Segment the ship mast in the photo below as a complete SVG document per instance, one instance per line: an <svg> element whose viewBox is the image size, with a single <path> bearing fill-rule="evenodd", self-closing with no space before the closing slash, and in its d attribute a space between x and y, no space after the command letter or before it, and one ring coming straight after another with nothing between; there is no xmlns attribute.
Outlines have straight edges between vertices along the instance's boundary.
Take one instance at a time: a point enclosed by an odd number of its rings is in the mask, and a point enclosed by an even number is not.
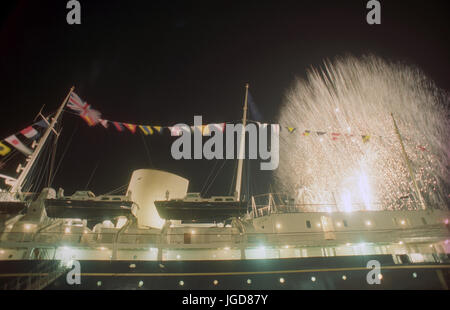
<svg viewBox="0 0 450 310"><path fill-rule="evenodd" d="M426 210L426 205L422 195L418 187L416 179L415 179L413 170L408 156L405 150L404 144L394 117L393 113L391 113L391 115L395 129L396 134L399 140L401 146L402 154L404 158L406 164L409 171L410 177L412 181L419 199L422 209Z"/></svg>
<svg viewBox="0 0 450 310"><path fill-rule="evenodd" d="M35 151L27 158L27 165L23 168L21 173L17 179L12 183L12 187L10 188L9 192L13 194L20 194L25 181L28 176L33 165L37 159L52 130L57 134L58 134L54 129L55 126L70 96L74 89L73 85L72 87L59 108L45 132L43 136L40 140L37 146ZM45 122L47 120L44 118Z"/></svg>
<svg viewBox="0 0 450 310"><path fill-rule="evenodd" d="M235 197L237 201L240 201L241 188L242 178L242 173L243 163L245 148L245 130L247 115L247 111L248 91L249 85L248 82L245 86L246 90L244 103L242 125L243 125L241 135L240 145L239 149L237 173L236 184L235 193Z"/></svg>

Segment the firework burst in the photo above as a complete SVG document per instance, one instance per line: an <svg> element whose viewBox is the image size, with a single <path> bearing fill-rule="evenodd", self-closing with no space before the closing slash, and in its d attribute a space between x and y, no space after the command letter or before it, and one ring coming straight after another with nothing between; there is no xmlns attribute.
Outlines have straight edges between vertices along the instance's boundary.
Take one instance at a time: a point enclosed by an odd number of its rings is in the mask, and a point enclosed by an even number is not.
<svg viewBox="0 0 450 310"><path fill-rule="evenodd" d="M322 68L309 70L306 80L297 80L288 92L279 116L279 123L297 128L296 134L283 134L280 139L280 165L276 175L278 185L294 193L298 203L316 204L336 203L339 210L372 209L420 209L418 193L410 177L393 124L391 112L395 118L404 142L406 151L411 162L420 192L428 208L444 208L449 204L450 120L448 107L449 95L440 90L419 69L400 64L387 62L375 56L366 56L362 58L347 57L325 62ZM312 130L309 135L301 134L306 130ZM320 136L317 131L327 133Z"/></svg>

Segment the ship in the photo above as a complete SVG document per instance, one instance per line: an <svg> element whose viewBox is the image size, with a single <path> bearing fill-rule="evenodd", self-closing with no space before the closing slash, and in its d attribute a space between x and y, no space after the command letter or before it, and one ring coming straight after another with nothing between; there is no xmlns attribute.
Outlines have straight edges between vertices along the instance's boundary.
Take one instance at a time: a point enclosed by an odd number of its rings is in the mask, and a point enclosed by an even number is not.
<svg viewBox="0 0 450 310"><path fill-rule="evenodd" d="M51 135L57 135L55 128L73 87L52 119L17 178L4 177L10 188L0 193L0 288L7 290L94 290L115 289L138 290L185 290L189 289L226 290L368 289L448 289L450 284L450 243L449 212L447 206L420 206L415 210L373 210L357 205L352 212L343 211L336 203L313 205L294 199L287 193L269 193L251 197L248 201L240 198L243 159L237 165L236 189L233 196L214 196L204 199L197 193L188 193L189 180L173 173L154 169L133 170L125 195L96 195L90 191L81 191L69 196L50 187L45 187L38 193L23 193L22 189L34 165L38 164L39 154ZM248 85L246 87L243 123L246 119ZM244 131L240 143L246 140Z"/></svg>

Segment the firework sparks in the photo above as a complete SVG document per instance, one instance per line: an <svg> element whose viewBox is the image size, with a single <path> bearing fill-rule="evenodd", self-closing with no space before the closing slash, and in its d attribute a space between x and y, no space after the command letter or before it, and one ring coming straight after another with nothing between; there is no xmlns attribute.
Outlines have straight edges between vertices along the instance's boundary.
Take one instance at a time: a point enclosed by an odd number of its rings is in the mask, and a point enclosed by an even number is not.
<svg viewBox="0 0 450 310"><path fill-rule="evenodd" d="M282 135L280 142L280 165L276 175L278 185L295 193L298 203L315 204L336 203L339 210L348 211L359 209L420 209L418 196L408 172L390 114L394 114L405 144L406 151L412 164L419 188L428 208L443 208L449 204L449 161L450 121L448 108L449 96L438 88L417 69L400 64L392 64L374 56L367 56L360 59L349 57L325 63L322 69L310 69L306 81L297 80L287 95L279 117L279 122L291 126L296 125L299 131L310 130L339 134L333 138L329 134L319 136L312 131L310 135Z"/></svg>

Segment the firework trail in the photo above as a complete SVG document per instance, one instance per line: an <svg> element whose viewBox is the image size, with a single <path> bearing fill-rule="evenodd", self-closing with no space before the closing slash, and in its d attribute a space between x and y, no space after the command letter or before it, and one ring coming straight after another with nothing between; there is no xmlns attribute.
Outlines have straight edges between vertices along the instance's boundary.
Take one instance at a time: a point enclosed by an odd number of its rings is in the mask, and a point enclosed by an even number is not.
<svg viewBox="0 0 450 310"><path fill-rule="evenodd" d="M298 203L319 204L336 202L339 210L372 209L420 209L419 198L409 174L394 127L391 112L395 118L412 165L419 189L428 208L446 208L449 204L450 172L450 122L448 93L438 89L419 69L400 64L388 62L372 55L360 58L348 57L325 62L322 68L309 70L306 80L297 80L288 92L279 116L279 123L297 128L296 133L280 135L280 165L276 173L277 185L294 193ZM309 135L303 134L305 130L312 130ZM318 136L317 131L327 132Z"/></svg>

